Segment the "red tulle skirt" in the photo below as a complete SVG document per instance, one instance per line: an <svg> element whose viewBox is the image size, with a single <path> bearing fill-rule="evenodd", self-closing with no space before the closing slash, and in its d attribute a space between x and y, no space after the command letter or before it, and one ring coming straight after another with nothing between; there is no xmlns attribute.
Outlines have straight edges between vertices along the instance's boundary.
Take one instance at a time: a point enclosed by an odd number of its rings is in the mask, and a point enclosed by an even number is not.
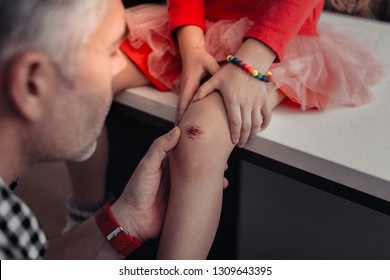
<svg viewBox="0 0 390 280"><path fill-rule="evenodd" d="M333 105L359 106L366 103L372 99L370 87L376 83L383 74L382 67L372 51L360 44L350 36L333 28L320 25L318 29L319 37L296 36L290 43L282 61L271 66L273 77L272 82L267 84L267 89L269 93L279 89L290 99L300 105L302 109L315 108L323 108ZM130 31L128 38L121 46L122 51L134 62L156 87L163 91L170 90L176 92L179 87L181 68L181 61L177 46L168 32L168 18L166 6L149 4L127 9L126 16ZM246 18L238 20L222 20L215 22L207 22L207 30L205 37L207 50L219 61L224 61L229 54L235 54L242 44L242 38L252 25L252 21Z"/></svg>

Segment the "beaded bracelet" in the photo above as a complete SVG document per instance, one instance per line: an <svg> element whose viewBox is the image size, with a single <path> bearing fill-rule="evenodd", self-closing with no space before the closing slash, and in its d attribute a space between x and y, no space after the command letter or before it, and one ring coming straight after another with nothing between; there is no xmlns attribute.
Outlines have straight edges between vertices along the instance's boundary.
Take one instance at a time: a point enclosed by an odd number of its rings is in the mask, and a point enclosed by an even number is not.
<svg viewBox="0 0 390 280"><path fill-rule="evenodd" d="M231 55L228 55L227 57L227 61L232 63L236 65L241 68L254 77L261 80L262 81L268 83L272 80L272 72L268 71L267 71L265 75L262 74L237 58Z"/></svg>

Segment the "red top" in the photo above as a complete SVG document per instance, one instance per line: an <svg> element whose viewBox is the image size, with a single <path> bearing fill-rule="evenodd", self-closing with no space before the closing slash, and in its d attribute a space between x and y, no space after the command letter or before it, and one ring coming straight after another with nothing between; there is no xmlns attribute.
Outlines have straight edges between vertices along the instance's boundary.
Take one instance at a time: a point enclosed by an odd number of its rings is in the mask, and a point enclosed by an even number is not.
<svg viewBox="0 0 390 280"><path fill-rule="evenodd" d="M206 27L205 20L215 21L223 19L238 19L246 17L254 21L254 24L244 37L257 39L265 44L277 54L277 60L282 59L289 42L296 34L310 36L317 36L316 28L322 10L324 5L324 0L238 0L168 0L168 8L170 20L170 32L178 27L185 25L195 25L200 27L206 32Z"/></svg>

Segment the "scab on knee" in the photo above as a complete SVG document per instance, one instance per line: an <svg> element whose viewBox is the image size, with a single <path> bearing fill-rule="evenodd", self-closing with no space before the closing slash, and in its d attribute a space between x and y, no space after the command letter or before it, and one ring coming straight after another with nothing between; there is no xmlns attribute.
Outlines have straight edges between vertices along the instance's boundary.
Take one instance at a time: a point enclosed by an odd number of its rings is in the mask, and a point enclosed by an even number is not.
<svg viewBox="0 0 390 280"><path fill-rule="evenodd" d="M194 125L189 125L184 131L188 138L194 140L198 138L200 138L203 133L203 132L199 127Z"/></svg>

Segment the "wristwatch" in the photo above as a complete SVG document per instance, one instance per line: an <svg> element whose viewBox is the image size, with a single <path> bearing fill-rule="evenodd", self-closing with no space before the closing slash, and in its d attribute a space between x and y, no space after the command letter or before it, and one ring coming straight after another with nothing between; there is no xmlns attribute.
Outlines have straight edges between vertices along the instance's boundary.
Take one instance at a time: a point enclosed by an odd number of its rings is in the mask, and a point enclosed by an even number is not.
<svg viewBox="0 0 390 280"><path fill-rule="evenodd" d="M127 231L122 228L113 215L109 207L113 204L113 201L110 201L102 208L97 212L95 216L95 220L98 226L108 241L121 255L126 256L130 254L135 250L141 245L141 241L136 238L129 235Z"/></svg>

